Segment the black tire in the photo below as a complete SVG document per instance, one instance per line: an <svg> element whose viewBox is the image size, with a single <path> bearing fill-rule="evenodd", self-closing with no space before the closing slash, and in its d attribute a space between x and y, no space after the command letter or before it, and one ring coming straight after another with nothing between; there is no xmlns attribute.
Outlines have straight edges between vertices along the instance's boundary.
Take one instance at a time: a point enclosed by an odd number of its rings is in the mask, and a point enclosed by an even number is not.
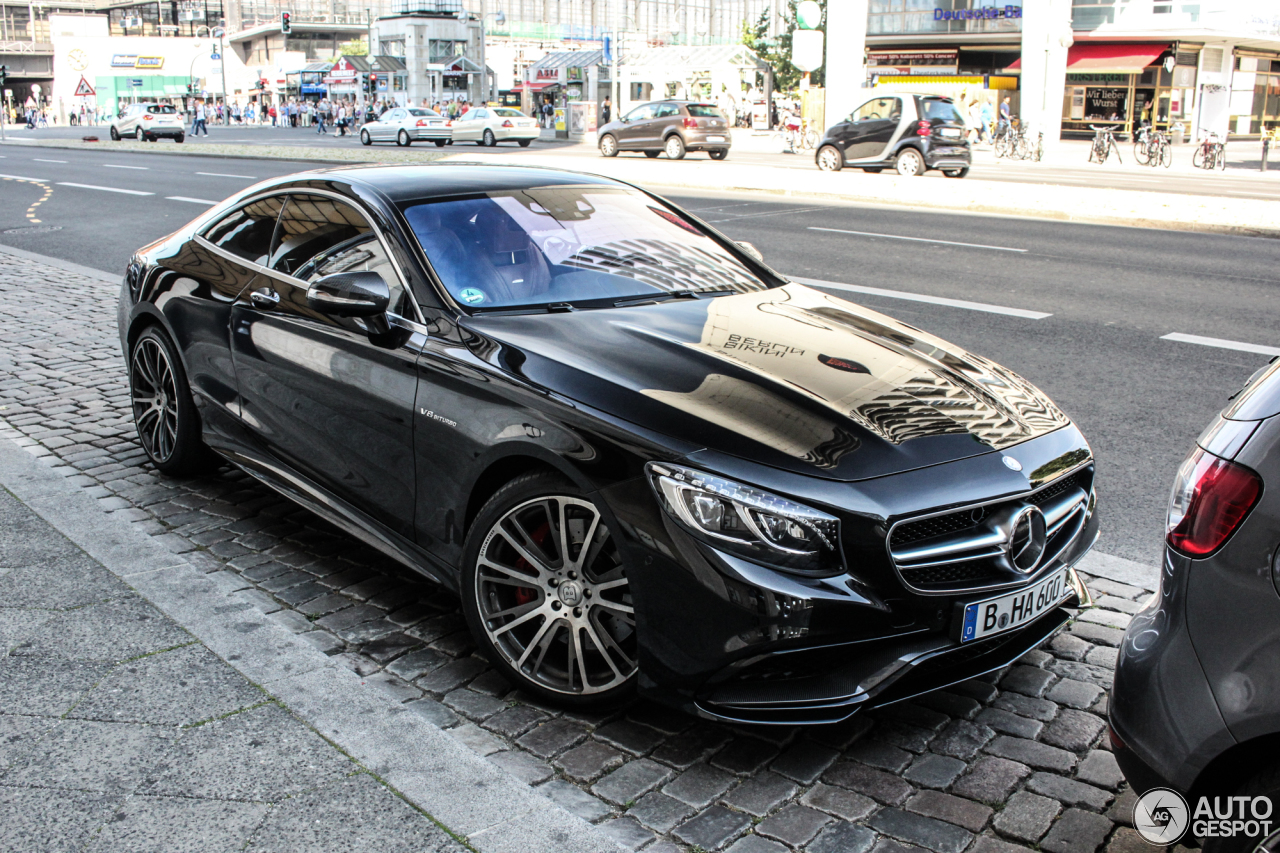
<svg viewBox="0 0 1280 853"><path fill-rule="evenodd" d="M726 160L728 153L728 149L713 149L708 151L708 155L712 160L721 161Z"/></svg>
<svg viewBox="0 0 1280 853"><path fill-rule="evenodd" d="M949 178L957 178L957 179L966 177L969 172L968 166L963 168L957 169L943 170L944 175Z"/></svg>
<svg viewBox="0 0 1280 853"><path fill-rule="evenodd" d="M435 140L435 145L441 148L445 146L447 141L443 139Z"/></svg>
<svg viewBox="0 0 1280 853"><path fill-rule="evenodd" d="M914 177L923 175L927 168L923 157L919 151L913 147L906 147L898 152L894 162L894 168L900 176Z"/></svg>
<svg viewBox="0 0 1280 853"><path fill-rule="evenodd" d="M110 128L109 134L112 141L120 141L121 137L117 128L113 124Z"/></svg>
<svg viewBox="0 0 1280 853"><path fill-rule="evenodd" d="M180 133L174 137L174 141L179 144L183 143L185 138L185 134Z"/></svg>
<svg viewBox="0 0 1280 853"><path fill-rule="evenodd" d="M362 130L360 134L360 141L362 145L369 146L373 143L370 135L367 130Z"/></svg>
<svg viewBox="0 0 1280 853"><path fill-rule="evenodd" d="M578 487L553 472L534 472L514 479L492 496L478 513L465 540L460 590L464 616L476 642L507 680L541 699L571 707L613 707L632 698L637 678L634 621L625 567L604 517ZM562 516L568 520L566 537L559 536L554 527ZM575 636L584 654L575 655L569 643ZM566 542L569 561L559 554ZM511 543L519 539L522 543L519 551Z"/></svg>
<svg viewBox="0 0 1280 853"><path fill-rule="evenodd" d="M866 167L862 169L866 173L874 174L878 174L883 171L883 167Z"/></svg>
<svg viewBox="0 0 1280 853"><path fill-rule="evenodd" d="M599 141L598 146L602 156L609 157L616 157L618 153L618 144L616 138L611 134L604 134Z"/></svg>
<svg viewBox="0 0 1280 853"><path fill-rule="evenodd" d="M1240 787L1234 791L1234 795L1248 798L1263 797L1270 800L1273 825L1280 806L1280 763L1274 763L1253 774ZM1259 835L1251 837L1241 832L1228 837L1205 838L1201 853L1251 853L1265 836Z"/></svg>
<svg viewBox="0 0 1280 853"><path fill-rule="evenodd" d="M200 421L181 360L167 335L157 326L150 326L141 333L131 348L128 366L132 410L140 443L153 465L164 474L183 475L209 471L216 463L216 457L202 441Z"/></svg>
<svg viewBox="0 0 1280 853"><path fill-rule="evenodd" d="M1204 162L1204 146L1201 144L1197 144L1193 151L1192 163L1193 167L1203 168Z"/></svg>
<svg viewBox="0 0 1280 853"><path fill-rule="evenodd" d="M137 125L134 132L134 141L144 141L146 137L141 127Z"/></svg>
<svg viewBox="0 0 1280 853"><path fill-rule="evenodd" d="M496 137L493 133L491 129L486 128L483 135L483 145L486 147L495 147L497 143Z"/></svg>
<svg viewBox="0 0 1280 853"><path fill-rule="evenodd" d="M651 151L647 150L643 152L647 158L653 159L658 157L662 152L660 151Z"/></svg>
<svg viewBox="0 0 1280 853"><path fill-rule="evenodd" d="M407 147L412 144L406 130L401 129L397 135L397 144L402 147Z"/></svg>
<svg viewBox="0 0 1280 853"><path fill-rule="evenodd" d="M843 167L844 163L842 154L837 147L830 145L826 145L819 149L815 158L815 162L820 170L833 172L840 171Z"/></svg>
<svg viewBox="0 0 1280 853"><path fill-rule="evenodd" d="M526 148L530 146L533 140L531 139L523 139L517 141L521 148Z"/></svg>
<svg viewBox="0 0 1280 853"><path fill-rule="evenodd" d="M680 160L684 158L686 154L686 147L682 138L677 134L672 133L665 141L663 149L669 159L674 160Z"/></svg>

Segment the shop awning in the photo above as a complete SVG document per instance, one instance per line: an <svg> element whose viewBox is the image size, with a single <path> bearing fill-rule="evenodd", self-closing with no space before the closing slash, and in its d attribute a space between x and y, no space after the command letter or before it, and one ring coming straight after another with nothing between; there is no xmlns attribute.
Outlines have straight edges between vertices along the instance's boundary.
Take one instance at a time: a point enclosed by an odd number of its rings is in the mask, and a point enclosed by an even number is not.
<svg viewBox="0 0 1280 853"><path fill-rule="evenodd" d="M1111 44L1102 43L1098 44L1074 44L1068 49L1067 71L1076 73L1091 72L1140 73L1169 48L1169 44ZM1007 67L1009 71L1021 70L1021 58Z"/></svg>
<svg viewBox="0 0 1280 853"><path fill-rule="evenodd" d="M545 81L543 82L523 82L516 85L509 91L515 92L526 91L535 92L540 91L550 86L558 85L557 81Z"/></svg>

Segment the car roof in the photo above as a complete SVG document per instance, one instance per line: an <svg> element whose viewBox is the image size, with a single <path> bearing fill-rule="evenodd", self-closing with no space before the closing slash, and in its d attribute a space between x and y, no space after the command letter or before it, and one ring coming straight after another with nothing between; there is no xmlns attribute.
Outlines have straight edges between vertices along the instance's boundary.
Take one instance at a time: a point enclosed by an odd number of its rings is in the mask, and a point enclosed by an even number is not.
<svg viewBox="0 0 1280 853"><path fill-rule="evenodd" d="M330 180L339 180L372 188L394 203L430 198L569 185L592 185L622 187L626 185L605 177L546 167L511 165L447 163L438 164L366 166L326 169L290 176L282 180L278 187Z"/></svg>

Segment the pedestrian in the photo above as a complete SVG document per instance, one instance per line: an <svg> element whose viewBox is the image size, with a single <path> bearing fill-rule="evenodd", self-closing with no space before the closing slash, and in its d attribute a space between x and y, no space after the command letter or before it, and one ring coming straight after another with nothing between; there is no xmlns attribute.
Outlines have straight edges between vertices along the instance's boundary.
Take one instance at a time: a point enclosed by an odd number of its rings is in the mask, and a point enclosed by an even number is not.
<svg viewBox="0 0 1280 853"><path fill-rule="evenodd" d="M999 122L996 133L997 138L1009 132L1011 125L1011 98L1006 95L999 107Z"/></svg>
<svg viewBox="0 0 1280 853"><path fill-rule="evenodd" d="M346 110L345 105L340 104L337 110L335 123L338 130L338 136L346 136Z"/></svg>
<svg viewBox="0 0 1280 853"><path fill-rule="evenodd" d="M606 96L601 109L601 124L607 124L611 121L612 111L610 96Z"/></svg>
<svg viewBox="0 0 1280 853"><path fill-rule="evenodd" d="M986 137L989 143L991 140L993 117L993 112L991 102L984 100L980 109L980 119L982 132Z"/></svg>
<svg viewBox="0 0 1280 853"><path fill-rule="evenodd" d="M207 130L206 117L206 108L203 99L196 102L192 135L194 137L198 136L203 129L205 137L209 135Z"/></svg>

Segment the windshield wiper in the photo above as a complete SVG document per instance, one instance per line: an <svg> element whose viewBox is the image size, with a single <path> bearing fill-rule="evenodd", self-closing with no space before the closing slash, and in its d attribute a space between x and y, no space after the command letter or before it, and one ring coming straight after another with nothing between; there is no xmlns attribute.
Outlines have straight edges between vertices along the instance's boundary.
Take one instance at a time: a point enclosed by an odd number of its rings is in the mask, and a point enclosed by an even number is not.
<svg viewBox="0 0 1280 853"><path fill-rule="evenodd" d="M647 304L655 304L676 299L695 299L737 293L735 289L719 289L715 290L687 290L648 294L614 301L614 307L623 307Z"/></svg>

